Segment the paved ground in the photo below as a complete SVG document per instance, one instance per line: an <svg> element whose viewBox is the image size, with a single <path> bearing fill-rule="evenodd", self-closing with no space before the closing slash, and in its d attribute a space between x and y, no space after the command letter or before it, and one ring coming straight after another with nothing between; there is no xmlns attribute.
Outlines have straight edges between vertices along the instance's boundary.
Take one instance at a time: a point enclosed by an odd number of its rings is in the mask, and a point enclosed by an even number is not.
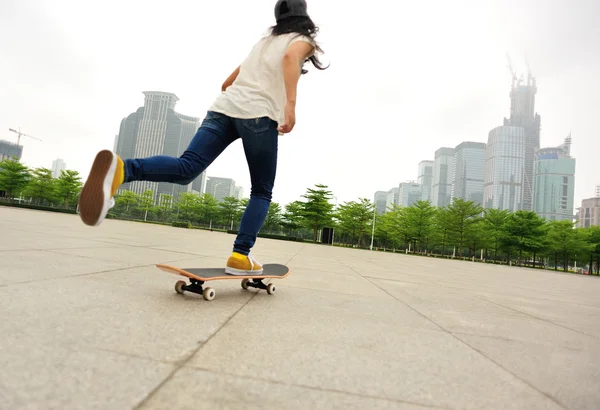
<svg viewBox="0 0 600 410"><path fill-rule="evenodd" d="M248 408L299 409L331 408L408 409L437 408L460 409L600 409L600 279L591 277L379 253L260 239L254 254L262 261L286 263L294 270L288 278L278 281L275 295L242 290L238 280L213 282L217 295L211 303L193 295L177 295L172 288L178 278L156 269L154 263L170 263L182 266L222 266L234 239L232 235L108 220L100 228L86 228L76 216L0 207L0 409L151 409Z"/></svg>

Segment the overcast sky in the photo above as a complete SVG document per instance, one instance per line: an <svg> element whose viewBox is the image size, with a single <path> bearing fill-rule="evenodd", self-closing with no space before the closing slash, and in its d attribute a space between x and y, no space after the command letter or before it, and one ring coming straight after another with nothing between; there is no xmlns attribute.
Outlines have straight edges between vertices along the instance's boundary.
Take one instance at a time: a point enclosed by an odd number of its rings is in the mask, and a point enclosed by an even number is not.
<svg viewBox="0 0 600 410"><path fill-rule="evenodd" d="M328 184L339 202L372 197L376 190L388 190L403 181L416 179L418 161L433 158L435 150L442 146L454 147L463 141L487 142L488 132L509 115L510 76L504 55L508 52L517 71L526 71L525 55L538 83L536 110L541 116L541 146L557 146L572 131L572 153L577 159L575 208L600 185L600 138L598 123L600 112L600 2L596 0L493 0L408 2L393 0L347 1L309 0L309 13L321 29L319 39L331 68L322 72L310 67L299 83L296 129L280 139L279 165L273 200L284 204L297 199L315 183ZM112 147L121 119L143 105L143 91L155 90L175 93L180 98L175 111L201 118L220 91L221 84L273 22L274 0L182 1L124 0L1 0L0 13L0 138L16 142L16 135L7 130L15 127L44 141L23 138L23 162L32 167L49 166L58 157L86 178L96 151ZM232 178L249 194L250 182L240 140L210 166L207 175Z"/></svg>

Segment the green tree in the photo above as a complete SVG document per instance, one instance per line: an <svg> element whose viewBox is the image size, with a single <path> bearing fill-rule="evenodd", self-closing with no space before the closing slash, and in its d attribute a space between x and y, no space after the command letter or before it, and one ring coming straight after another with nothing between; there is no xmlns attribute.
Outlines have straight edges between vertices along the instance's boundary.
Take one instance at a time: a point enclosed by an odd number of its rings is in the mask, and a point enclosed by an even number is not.
<svg viewBox="0 0 600 410"><path fill-rule="evenodd" d="M303 211L303 203L299 201L296 201L289 203L285 206L285 210L282 216L282 220L281 225L285 228L289 230L290 235L292 235L298 230L303 227L304 222Z"/></svg>
<svg viewBox="0 0 600 410"><path fill-rule="evenodd" d="M0 162L0 190L5 191L8 198L12 199L17 196L20 196L21 192L26 188L30 178L30 170L16 159L7 159Z"/></svg>
<svg viewBox="0 0 600 410"><path fill-rule="evenodd" d="M233 225L234 220L237 219L240 212L241 205L239 200L232 196L228 196L223 199L223 201L218 204L219 208L219 215L221 220L227 225Z"/></svg>
<svg viewBox="0 0 600 410"><path fill-rule="evenodd" d="M189 222L198 220L201 216L201 198L199 195L187 192L183 192L179 197L178 201L176 205L177 213L177 219Z"/></svg>
<svg viewBox="0 0 600 410"><path fill-rule="evenodd" d="M264 229L270 231L279 231L282 225L282 213L281 206L275 202L271 202L265 221L264 225Z"/></svg>
<svg viewBox="0 0 600 410"><path fill-rule="evenodd" d="M200 220L204 223L208 223L212 226L213 222L218 219L219 213L219 202L211 194L205 193L200 196Z"/></svg>
<svg viewBox="0 0 600 410"><path fill-rule="evenodd" d="M593 247L590 238L592 232L588 230L574 228L574 222L567 220L561 221L550 221L548 237L550 250L554 252L555 258L555 270L558 270L558 255L562 253L563 261L563 270L567 273L569 266L569 261L578 253L584 253L590 251Z"/></svg>
<svg viewBox="0 0 600 410"><path fill-rule="evenodd" d="M332 222L333 214L333 205L329 202L332 198L332 192L328 190L326 185L320 184L315 184L316 189L310 188L307 189L307 193L303 197L307 200L303 204L303 217L309 227L313 229L313 241L316 243L319 229Z"/></svg>
<svg viewBox="0 0 600 410"><path fill-rule="evenodd" d="M546 221L540 217L535 212L520 210L510 215L504 225L504 233L501 238L501 246L510 253L512 251L517 251L519 254L519 263L522 263L523 257L523 253L532 253L535 267L536 255L547 247L547 228Z"/></svg>
<svg viewBox="0 0 600 410"><path fill-rule="evenodd" d="M130 215L133 210L137 209L138 204L139 200L139 195L130 190L126 190L121 193L115 196L115 206L113 210L114 214L119 214Z"/></svg>
<svg viewBox="0 0 600 410"><path fill-rule="evenodd" d="M158 205L154 208L154 212L156 213L159 220L165 222L167 221L172 212L173 204L173 196L169 194L161 194L158 201Z"/></svg>
<svg viewBox="0 0 600 410"><path fill-rule="evenodd" d="M341 231L350 234L352 244L356 238L358 247L360 247L362 239L366 233L371 230L374 213L374 204L366 198L359 198L358 202L354 201L346 202L340 206L336 213L336 219L338 219Z"/></svg>
<svg viewBox="0 0 600 410"><path fill-rule="evenodd" d="M26 197L31 198L34 202L42 204L45 202L48 204L52 204L56 198L56 181L53 179L51 170L46 168L37 168L31 172L31 178L22 194Z"/></svg>
<svg viewBox="0 0 600 410"><path fill-rule="evenodd" d="M78 172L73 170L61 171L61 175L56 182L56 193L57 199L63 203L67 208L71 205L76 203L82 186L81 178Z"/></svg>
<svg viewBox="0 0 600 410"><path fill-rule="evenodd" d="M466 201L456 197L451 204L447 208L447 218L446 222L448 228L451 233L456 235L459 247L459 255L463 257L463 246L465 239L465 235L468 231L471 225L475 224L478 222L483 211L482 207L473 201Z"/></svg>
<svg viewBox="0 0 600 410"><path fill-rule="evenodd" d="M150 211L154 208L155 200L155 196L153 190L146 190L139 196L139 200L137 206L138 210L142 212L144 216L144 221L147 221L147 216L149 211Z"/></svg>
<svg viewBox="0 0 600 410"><path fill-rule="evenodd" d="M434 227L434 219L436 212L436 208L432 206L430 202L421 200L406 209L406 217L411 228L420 251L427 251L429 244L429 239Z"/></svg>
<svg viewBox="0 0 600 410"><path fill-rule="evenodd" d="M485 231L488 243L492 244L494 253L494 263L497 259L497 254L500 244L501 239L504 233L504 226L510 214L509 210L502 210L490 208L491 209L485 209L485 215L483 219L483 228Z"/></svg>
<svg viewBox="0 0 600 410"><path fill-rule="evenodd" d="M600 275L600 227L594 226L589 229L590 259L589 265L589 269L590 273L593 273L594 257L596 258L596 273Z"/></svg>

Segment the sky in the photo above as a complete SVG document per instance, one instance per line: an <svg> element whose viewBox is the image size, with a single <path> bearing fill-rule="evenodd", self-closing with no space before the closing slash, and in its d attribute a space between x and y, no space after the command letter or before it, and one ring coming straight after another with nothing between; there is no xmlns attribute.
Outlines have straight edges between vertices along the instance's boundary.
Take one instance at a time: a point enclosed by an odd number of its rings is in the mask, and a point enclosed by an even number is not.
<svg viewBox="0 0 600 410"><path fill-rule="evenodd" d="M280 138L278 168L273 200L285 204L298 199L316 183L328 185L338 203L365 198L373 199L374 191L396 188L400 182L416 179L420 160L433 160L435 150L442 146L453 147L464 141L487 142L488 133L509 116L511 76L507 68L506 52L518 72L527 72L526 60L537 80L536 110L541 116L541 147L558 146L570 132L573 139L572 154L576 159L575 207L594 194L595 185L600 183L600 140L597 118L600 113L600 3L596 0L447 0L408 2L393 0L354 1L308 0L308 11L320 30L317 40L325 52L320 58L331 67L321 72L308 65L309 73L299 80L295 131ZM49 167L59 157L86 179L95 154L102 149L112 149L121 119L143 105L143 91L166 91L178 95L177 112L202 118L217 95L224 80L240 64L256 41L274 24L274 0L183 1L131 0L124 1L38 0L4 0L0 2L0 139L16 142L17 136L7 129L18 129L43 141L22 137L23 162L30 167ZM234 179L249 196L250 180L240 140L234 143L208 169L208 175Z"/></svg>

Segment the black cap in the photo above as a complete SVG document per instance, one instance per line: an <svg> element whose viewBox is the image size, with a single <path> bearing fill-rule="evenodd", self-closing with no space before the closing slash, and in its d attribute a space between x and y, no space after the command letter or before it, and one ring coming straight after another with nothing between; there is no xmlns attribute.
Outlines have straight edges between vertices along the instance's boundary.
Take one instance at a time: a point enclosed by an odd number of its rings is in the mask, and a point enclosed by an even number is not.
<svg viewBox="0 0 600 410"><path fill-rule="evenodd" d="M275 17L277 21L279 21L289 17L309 17L307 11L307 4L305 0L278 0L275 6Z"/></svg>

